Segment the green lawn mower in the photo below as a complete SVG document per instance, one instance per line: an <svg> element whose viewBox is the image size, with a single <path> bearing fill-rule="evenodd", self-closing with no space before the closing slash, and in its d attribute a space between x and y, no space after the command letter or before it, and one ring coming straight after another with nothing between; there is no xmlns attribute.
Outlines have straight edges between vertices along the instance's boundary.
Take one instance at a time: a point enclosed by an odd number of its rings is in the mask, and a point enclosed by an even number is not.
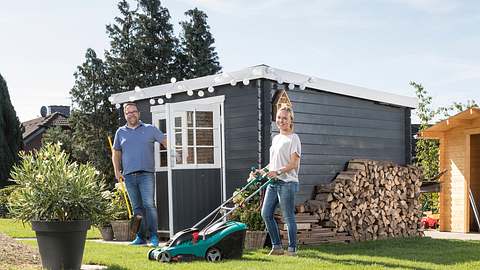
<svg viewBox="0 0 480 270"><path fill-rule="evenodd" d="M224 259L241 258L243 253L245 233L247 229L246 224L235 221L226 221L229 214L242 205L246 203L274 180L268 179L266 175L267 170L265 169L263 174L259 173L243 187L239 192L243 192L248 188L259 183L259 186L251 195L244 199L242 203L238 204L233 204L233 202L238 193L229 198L213 211L191 228L183 230L177 233L168 241L164 247L152 249L148 252L148 259L163 262L168 262L191 261L197 259L206 259L207 261L216 262ZM200 229L198 227L211 218L211 220L204 228ZM234 205L232 208L227 205Z"/></svg>

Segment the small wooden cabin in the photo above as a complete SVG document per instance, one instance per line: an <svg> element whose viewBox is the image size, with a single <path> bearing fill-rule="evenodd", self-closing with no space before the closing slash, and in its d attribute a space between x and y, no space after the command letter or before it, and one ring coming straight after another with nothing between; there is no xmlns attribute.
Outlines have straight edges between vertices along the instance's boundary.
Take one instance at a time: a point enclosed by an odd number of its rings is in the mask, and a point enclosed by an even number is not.
<svg viewBox="0 0 480 270"><path fill-rule="evenodd" d="M310 199L315 185L330 182L342 170L351 158L390 160L400 164L410 164L411 150L410 110L418 105L416 98L403 96L327 80L274 68L264 65L259 65L232 72L179 81L174 80L170 83L111 95L110 102L117 105L120 123L124 123L121 104L130 101L137 102L142 121L154 124L167 134L168 150L156 146L156 198L159 217L159 231L171 234L185 228L189 228L233 193L235 189L244 185L251 166L264 166L269 163L269 149L272 137L278 133L273 114L280 106L291 106L295 114L294 127L302 142L302 152L300 174L300 190L296 197L297 203Z"/></svg>
<svg viewBox="0 0 480 270"><path fill-rule="evenodd" d="M447 170L441 179L440 204L440 230L452 232L466 232L479 231L475 221L475 217L469 199L469 191L471 189L475 203L479 208L480 196L480 108L471 108L436 124L423 131L420 135L424 138L440 139L440 171Z"/></svg>

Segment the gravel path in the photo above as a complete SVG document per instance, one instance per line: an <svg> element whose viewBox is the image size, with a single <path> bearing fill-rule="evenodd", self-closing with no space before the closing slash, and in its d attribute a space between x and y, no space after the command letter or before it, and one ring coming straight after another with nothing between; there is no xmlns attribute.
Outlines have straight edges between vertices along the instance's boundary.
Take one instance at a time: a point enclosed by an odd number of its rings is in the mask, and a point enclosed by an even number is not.
<svg viewBox="0 0 480 270"><path fill-rule="evenodd" d="M21 243L6 235L0 232L0 269L3 269L3 267L12 265L19 266L26 266L30 267L41 266L40 256L38 250L34 248Z"/></svg>

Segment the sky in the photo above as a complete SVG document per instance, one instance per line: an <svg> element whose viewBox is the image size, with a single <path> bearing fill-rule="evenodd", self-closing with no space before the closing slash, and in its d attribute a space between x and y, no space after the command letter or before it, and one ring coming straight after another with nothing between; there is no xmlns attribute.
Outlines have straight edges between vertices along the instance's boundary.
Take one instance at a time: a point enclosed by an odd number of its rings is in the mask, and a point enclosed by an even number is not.
<svg viewBox="0 0 480 270"><path fill-rule="evenodd" d="M225 72L233 71L260 64L317 77L407 96L415 96L415 90L409 85L410 80L421 83L433 98L433 107L447 106L455 102L480 101L480 1L442 0L348 0L164 0L161 4L169 9L176 34L180 33L178 21L185 20L184 11L197 7L206 12L222 67ZM40 116L40 108L44 105L71 105L69 92L74 83L74 72L83 61L87 48L93 48L99 56L110 47L104 25L112 23L115 16L119 15L117 1L111 0L37 0L18 1L0 0L0 73L7 82L11 99L21 122Z"/></svg>

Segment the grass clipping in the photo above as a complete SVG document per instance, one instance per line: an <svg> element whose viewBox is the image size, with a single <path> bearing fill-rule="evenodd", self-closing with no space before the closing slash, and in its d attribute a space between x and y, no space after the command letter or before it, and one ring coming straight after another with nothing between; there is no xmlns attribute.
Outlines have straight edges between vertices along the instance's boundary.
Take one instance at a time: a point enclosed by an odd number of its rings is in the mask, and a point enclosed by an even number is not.
<svg viewBox="0 0 480 270"><path fill-rule="evenodd" d="M38 250L32 247L23 244L4 234L0 232L0 265L19 266L40 266L40 256Z"/></svg>

